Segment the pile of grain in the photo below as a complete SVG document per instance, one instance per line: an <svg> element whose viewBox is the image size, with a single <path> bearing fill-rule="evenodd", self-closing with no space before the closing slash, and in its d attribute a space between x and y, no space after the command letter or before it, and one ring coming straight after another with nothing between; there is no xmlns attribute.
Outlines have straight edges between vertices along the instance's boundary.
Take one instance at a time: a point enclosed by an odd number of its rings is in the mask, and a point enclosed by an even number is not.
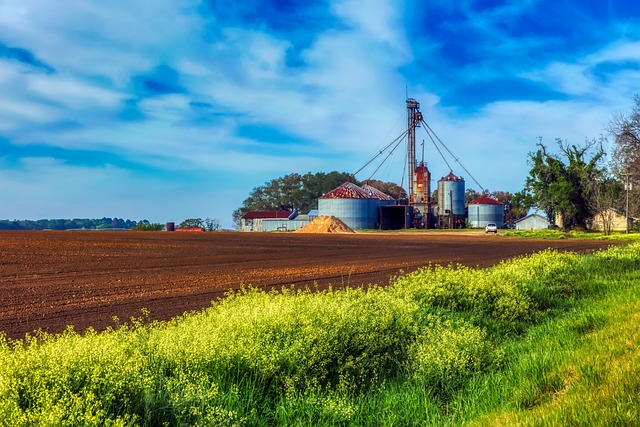
<svg viewBox="0 0 640 427"><path fill-rule="evenodd" d="M294 232L307 233L354 233L354 231L341 220L333 216L319 216L310 223Z"/></svg>

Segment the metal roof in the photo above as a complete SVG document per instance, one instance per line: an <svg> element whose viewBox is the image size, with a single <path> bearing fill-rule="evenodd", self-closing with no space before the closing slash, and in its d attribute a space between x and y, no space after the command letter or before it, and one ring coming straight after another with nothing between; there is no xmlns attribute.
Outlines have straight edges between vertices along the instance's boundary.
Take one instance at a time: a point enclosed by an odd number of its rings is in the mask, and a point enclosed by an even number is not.
<svg viewBox="0 0 640 427"><path fill-rule="evenodd" d="M503 203L497 200L485 195L484 195L473 201L468 204L479 205L503 205Z"/></svg>
<svg viewBox="0 0 640 427"><path fill-rule="evenodd" d="M292 213L292 211L250 211L241 216L241 219L265 219L269 218L278 219L287 219Z"/></svg>
<svg viewBox="0 0 640 427"><path fill-rule="evenodd" d="M361 187L365 192L369 194L371 198L375 198L381 200L395 200L394 198L372 186L368 184L366 184Z"/></svg>
<svg viewBox="0 0 640 427"><path fill-rule="evenodd" d="M319 198L322 199L370 199L374 198L370 194L360 187L350 182L347 182L332 190Z"/></svg>
<svg viewBox="0 0 640 427"><path fill-rule="evenodd" d="M524 217L514 221L514 225L515 224L522 222L531 218L538 218L545 221L545 222L549 223L548 219L538 214L534 213L533 214L529 214Z"/></svg>
<svg viewBox="0 0 640 427"><path fill-rule="evenodd" d="M461 177L457 176L451 171L449 172L451 173L446 176L441 178L440 181L463 181L465 180Z"/></svg>

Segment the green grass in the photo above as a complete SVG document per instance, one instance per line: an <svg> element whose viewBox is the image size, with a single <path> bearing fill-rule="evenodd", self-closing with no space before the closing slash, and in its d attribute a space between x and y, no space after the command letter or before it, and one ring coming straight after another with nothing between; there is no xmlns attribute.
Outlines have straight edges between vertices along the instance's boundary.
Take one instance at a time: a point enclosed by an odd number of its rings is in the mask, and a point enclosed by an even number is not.
<svg viewBox="0 0 640 427"><path fill-rule="evenodd" d="M199 313L190 313L172 321L145 323L142 318L102 333L77 334L71 330L56 336L37 334L15 342L0 338L0 425L13 426L125 426L129 425L308 426L534 425L638 425L640 388L640 289L640 244L635 243L584 256L548 251L506 262L485 270L451 267L426 268L400 278L388 288L332 290L317 293L288 290L270 293L245 288Z"/></svg>
<svg viewBox="0 0 640 427"><path fill-rule="evenodd" d="M594 240L606 240L621 241L636 242L640 241L640 233L634 232L627 234L623 231L613 231L610 235L606 235L602 232L594 231L566 231L546 229L544 230L516 230L500 231L499 235L507 236L528 238L551 239L571 239Z"/></svg>

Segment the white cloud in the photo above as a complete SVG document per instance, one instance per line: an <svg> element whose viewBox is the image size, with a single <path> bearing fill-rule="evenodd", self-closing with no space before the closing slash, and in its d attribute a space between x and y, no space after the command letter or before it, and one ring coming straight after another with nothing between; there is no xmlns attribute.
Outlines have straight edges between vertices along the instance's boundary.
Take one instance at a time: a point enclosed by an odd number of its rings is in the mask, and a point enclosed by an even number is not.
<svg viewBox="0 0 640 427"><path fill-rule="evenodd" d="M640 62L640 42L636 41L623 40L614 43L592 54L587 56L585 62L594 64L612 61L616 62L630 60Z"/></svg>
<svg viewBox="0 0 640 427"><path fill-rule="evenodd" d="M116 108L124 98L124 94L116 91L105 89L93 84L55 74L51 75L33 74L27 80L29 88L35 96L41 97L45 101L62 104L69 108L79 110L103 108Z"/></svg>
<svg viewBox="0 0 640 427"><path fill-rule="evenodd" d="M553 62L540 69L522 73L521 76L548 85L551 89L570 96L582 99L590 98L590 102L612 108L626 98L630 98L637 90L640 80L640 72L637 68L625 68L625 62L629 61L640 65L640 43L623 41L618 41L592 53L578 58L571 62ZM601 75L596 72L600 65L608 65L612 66L606 75Z"/></svg>
<svg viewBox="0 0 640 427"><path fill-rule="evenodd" d="M333 8L336 14L355 26L357 30L371 40L391 45L394 49L407 54L409 51L403 31L399 31L402 27L402 19L400 15L402 9L396 2L373 0L341 0L334 2Z"/></svg>

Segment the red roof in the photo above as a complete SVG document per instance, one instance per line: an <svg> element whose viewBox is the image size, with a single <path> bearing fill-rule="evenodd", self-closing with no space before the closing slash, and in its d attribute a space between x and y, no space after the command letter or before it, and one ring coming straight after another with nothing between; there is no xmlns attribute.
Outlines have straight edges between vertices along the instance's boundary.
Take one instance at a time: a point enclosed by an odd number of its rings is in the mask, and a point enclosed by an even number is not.
<svg viewBox="0 0 640 427"><path fill-rule="evenodd" d="M504 204L498 201L497 200L485 195L483 195L476 200L469 203L469 204L478 205L502 205Z"/></svg>
<svg viewBox="0 0 640 427"><path fill-rule="evenodd" d="M395 199L386 193L384 193L376 188L368 184L366 184L362 186L362 188L365 192L369 194L369 198L370 197L374 199L387 200L395 200Z"/></svg>
<svg viewBox="0 0 640 427"><path fill-rule="evenodd" d="M177 232L204 232L205 230L204 228L200 227L188 227L184 228L175 228L174 231Z"/></svg>
<svg viewBox="0 0 640 427"><path fill-rule="evenodd" d="M287 219L291 215L292 211L250 211L241 216L241 219Z"/></svg>
<svg viewBox="0 0 640 427"><path fill-rule="evenodd" d="M340 186L320 197L322 199L368 199L375 198L360 187L350 182L346 182Z"/></svg>

